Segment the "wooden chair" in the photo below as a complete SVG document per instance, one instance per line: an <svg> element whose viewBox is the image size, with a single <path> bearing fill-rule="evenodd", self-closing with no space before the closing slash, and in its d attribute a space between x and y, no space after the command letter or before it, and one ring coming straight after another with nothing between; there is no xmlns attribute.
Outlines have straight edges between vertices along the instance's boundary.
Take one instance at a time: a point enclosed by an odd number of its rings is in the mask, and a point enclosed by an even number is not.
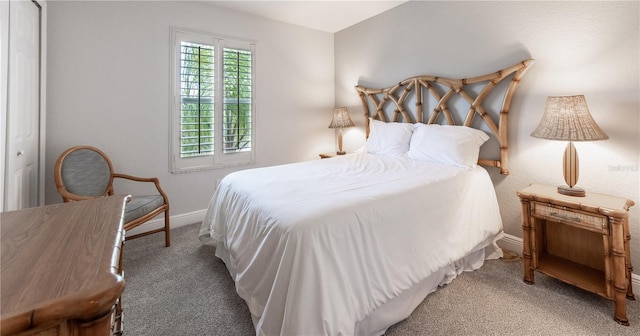
<svg viewBox="0 0 640 336"><path fill-rule="evenodd" d="M158 178L144 178L115 173L111 162L107 155L97 148L89 146L75 146L64 151L57 160L54 169L54 177L58 193L62 196L64 202L80 201L114 194L113 181L117 178L139 182L149 182L154 183L158 194L133 196L126 206L124 218L124 230L130 230L146 222L164 212L164 227L135 235L126 237L127 240L159 232L165 231L165 246L170 246L169 202L167 196L160 186Z"/></svg>

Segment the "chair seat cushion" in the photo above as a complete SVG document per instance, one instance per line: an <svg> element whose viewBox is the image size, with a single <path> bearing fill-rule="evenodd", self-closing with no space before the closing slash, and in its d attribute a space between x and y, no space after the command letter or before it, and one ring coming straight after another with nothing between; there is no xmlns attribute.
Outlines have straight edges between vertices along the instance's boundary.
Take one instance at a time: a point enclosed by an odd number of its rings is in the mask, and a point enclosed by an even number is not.
<svg viewBox="0 0 640 336"><path fill-rule="evenodd" d="M147 214L151 212L164 204L164 198L160 195L140 195L138 196L133 196L131 200L127 203L125 209L124 222L125 224L129 222Z"/></svg>

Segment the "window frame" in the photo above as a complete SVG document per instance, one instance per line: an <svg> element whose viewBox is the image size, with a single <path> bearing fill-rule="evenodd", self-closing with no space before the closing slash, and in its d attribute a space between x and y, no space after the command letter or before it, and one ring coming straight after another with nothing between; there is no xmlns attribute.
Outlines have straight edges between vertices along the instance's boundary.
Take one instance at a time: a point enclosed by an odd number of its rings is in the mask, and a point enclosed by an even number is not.
<svg viewBox="0 0 640 336"><path fill-rule="evenodd" d="M251 164L255 163L256 140L255 95L256 78L255 57L256 53L255 48L256 43L252 41L226 37L210 33L175 27L171 27L171 39L170 72L171 76L170 95L170 151L170 173L184 173ZM181 124L180 69L181 65L180 50L182 41L212 46L214 51L214 154L190 157L181 157ZM246 150L225 153L223 149L224 87L223 50L226 48L248 50L251 54L251 107L250 117L251 121L250 138L251 144L250 149Z"/></svg>

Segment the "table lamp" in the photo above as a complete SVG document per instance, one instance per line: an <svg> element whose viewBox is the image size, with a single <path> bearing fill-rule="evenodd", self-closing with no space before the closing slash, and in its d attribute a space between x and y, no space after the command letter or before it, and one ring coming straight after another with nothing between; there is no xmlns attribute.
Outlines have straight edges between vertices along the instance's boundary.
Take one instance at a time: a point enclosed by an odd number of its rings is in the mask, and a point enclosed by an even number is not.
<svg viewBox="0 0 640 336"><path fill-rule="evenodd" d="M565 181L567 185L558 186L557 191L561 194L573 196L585 196L585 189L578 187L574 187L577 183L579 172L578 154L572 141L588 141L605 140L609 137L601 130L592 117L588 109L584 95L576 95L574 96L551 96L547 98L545 110L541 120L537 127L531 134L531 136L544 139L569 141L566 147L563 160L564 174Z"/></svg>
<svg viewBox="0 0 640 336"><path fill-rule="evenodd" d="M354 127L355 125L349 116L347 107L342 107L340 108L335 108L334 111L333 118L328 128L338 129L338 151L335 153L338 155L343 155L347 153L343 149L343 145L342 128L350 127Z"/></svg>

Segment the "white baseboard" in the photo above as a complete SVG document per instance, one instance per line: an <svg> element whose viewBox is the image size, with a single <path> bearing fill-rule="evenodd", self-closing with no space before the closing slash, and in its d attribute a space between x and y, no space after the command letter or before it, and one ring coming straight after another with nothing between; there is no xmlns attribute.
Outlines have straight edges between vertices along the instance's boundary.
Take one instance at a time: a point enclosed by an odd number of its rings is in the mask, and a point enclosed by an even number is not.
<svg viewBox="0 0 640 336"><path fill-rule="evenodd" d="M523 240L521 238L507 234L505 234L503 238L496 243L502 248L522 255ZM636 288L640 288L640 275L632 273L632 286L635 286Z"/></svg>
<svg viewBox="0 0 640 336"><path fill-rule="evenodd" d="M507 234L506 235L505 233L503 238L497 242L498 246L502 248L503 249L511 251L516 253L520 255L522 255L523 242L522 238L521 238Z"/></svg>
<svg viewBox="0 0 640 336"><path fill-rule="evenodd" d="M174 229L183 226L200 222L203 220L206 210L200 210L192 212L178 215L170 216L170 223L171 229ZM159 216L137 227L126 232L127 236L133 235L149 231L160 228L164 227L164 216Z"/></svg>

